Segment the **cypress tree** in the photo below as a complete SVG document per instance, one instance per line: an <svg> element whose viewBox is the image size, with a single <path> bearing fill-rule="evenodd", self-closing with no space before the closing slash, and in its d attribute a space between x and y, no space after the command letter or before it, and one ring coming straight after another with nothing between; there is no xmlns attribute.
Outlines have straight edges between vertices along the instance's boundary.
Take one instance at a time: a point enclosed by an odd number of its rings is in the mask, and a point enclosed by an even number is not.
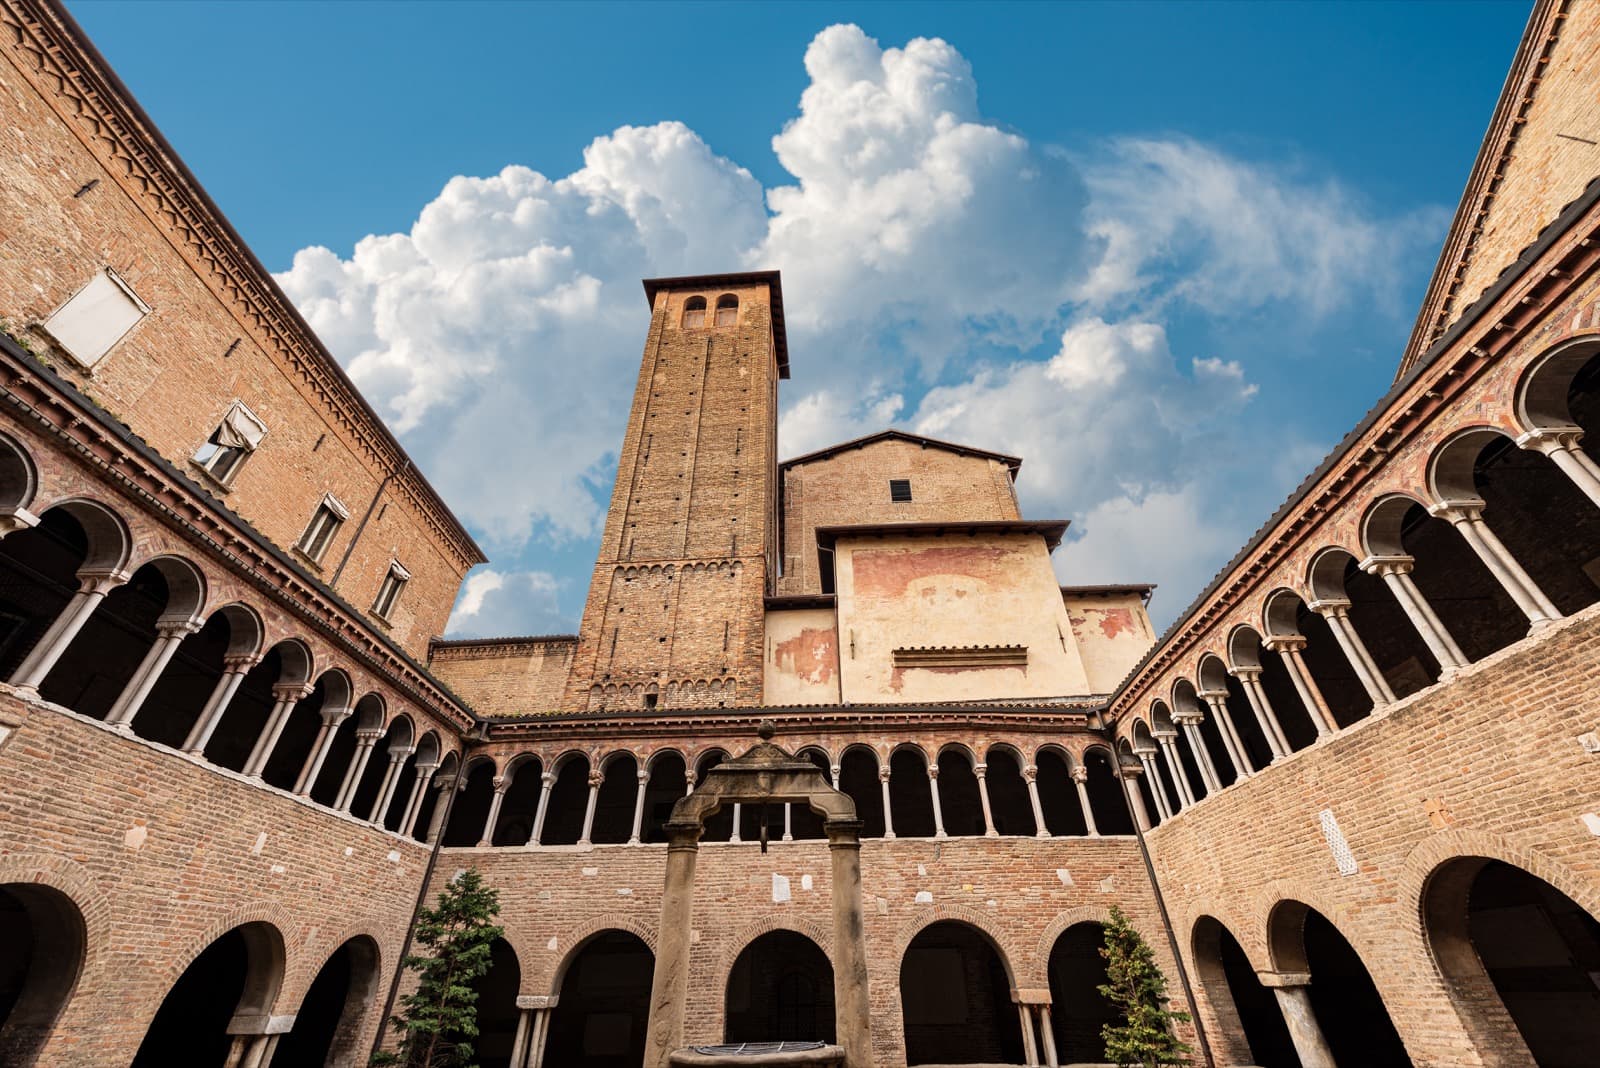
<svg viewBox="0 0 1600 1068"><path fill-rule="evenodd" d="M1190 1047L1178 1039L1171 1026L1175 1022L1189 1022L1189 1014L1165 1009L1166 978L1154 961L1153 952L1118 907L1112 906L1100 954L1106 963L1108 982L1097 989L1116 1006L1123 1023L1103 1025L1102 1034L1107 1056L1118 1065L1151 1068L1162 1065L1187 1064Z"/></svg>

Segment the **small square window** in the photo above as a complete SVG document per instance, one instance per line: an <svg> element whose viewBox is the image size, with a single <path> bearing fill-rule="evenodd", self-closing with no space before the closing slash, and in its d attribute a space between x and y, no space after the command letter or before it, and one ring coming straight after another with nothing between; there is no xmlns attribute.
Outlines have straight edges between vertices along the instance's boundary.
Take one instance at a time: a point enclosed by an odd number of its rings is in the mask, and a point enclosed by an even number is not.
<svg viewBox="0 0 1600 1068"><path fill-rule="evenodd" d="M372 609L373 613L381 619L388 619L397 603L404 588L411 576L407 570L397 562L392 562L379 590Z"/></svg>
<svg viewBox="0 0 1600 1068"><path fill-rule="evenodd" d="M115 272L108 267L98 273L41 325L72 359L86 369L90 369L151 310Z"/></svg>
<svg viewBox="0 0 1600 1068"><path fill-rule="evenodd" d="M909 479L891 479L889 482L891 501L895 503L906 503L912 501L911 483Z"/></svg>
<svg viewBox="0 0 1600 1068"><path fill-rule="evenodd" d="M350 512L335 498L329 493L318 506L297 546L302 553L314 563L320 563L337 531L348 518Z"/></svg>
<svg viewBox="0 0 1600 1068"><path fill-rule="evenodd" d="M193 457L193 461L224 487L231 485L234 478L266 434L265 424L241 402L235 401L217 427Z"/></svg>

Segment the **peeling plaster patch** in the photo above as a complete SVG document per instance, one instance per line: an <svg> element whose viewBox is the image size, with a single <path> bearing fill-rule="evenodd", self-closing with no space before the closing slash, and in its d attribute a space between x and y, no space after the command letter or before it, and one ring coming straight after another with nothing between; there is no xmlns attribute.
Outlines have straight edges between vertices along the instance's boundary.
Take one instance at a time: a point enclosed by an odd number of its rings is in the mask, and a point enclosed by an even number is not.
<svg viewBox="0 0 1600 1068"><path fill-rule="evenodd" d="M583 867L581 870L581 874L585 877L593 877L598 875L598 867Z"/></svg>
<svg viewBox="0 0 1600 1068"><path fill-rule="evenodd" d="M771 877L772 881L772 899L774 903L785 903L791 901L792 897L789 877L774 872Z"/></svg>
<svg viewBox="0 0 1600 1068"><path fill-rule="evenodd" d="M837 667L837 654L834 647L835 633L832 628L805 628L793 637L776 644L774 659L780 670L792 674L810 685L825 685L831 682Z"/></svg>
<svg viewBox="0 0 1600 1068"><path fill-rule="evenodd" d="M148 829L144 820L136 820L133 825L126 830L124 837L124 847L134 850L140 850L148 837Z"/></svg>
<svg viewBox="0 0 1600 1068"><path fill-rule="evenodd" d="M922 890L915 893L914 904L933 904L933 896L931 891Z"/></svg>
<svg viewBox="0 0 1600 1068"><path fill-rule="evenodd" d="M814 884L812 874L803 874L801 877L801 889L804 891L812 891Z"/></svg>
<svg viewBox="0 0 1600 1068"><path fill-rule="evenodd" d="M552 952L557 951L558 949L558 937L552 936L547 943L547 949Z"/></svg>
<svg viewBox="0 0 1600 1068"><path fill-rule="evenodd" d="M1109 894L1115 892L1115 876L1108 876L1098 884L1098 892Z"/></svg>
<svg viewBox="0 0 1600 1068"><path fill-rule="evenodd" d="M1057 868L1056 873L1057 877L1064 886L1071 887L1075 885L1069 870L1064 868Z"/></svg>
<svg viewBox="0 0 1600 1068"><path fill-rule="evenodd" d="M1595 813L1584 813L1581 818L1584 825L1593 835L1600 836L1600 816Z"/></svg>
<svg viewBox="0 0 1600 1068"><path fill-rule="evenodd" d="M393 863L399 863L401 859L401 856L398 850L391 850L387 855L388 860Z"/></svg>
<svg viewBox="0 0 1600 1068"><path fill-rule="evenodd" d="M270 871L274 874L284 874L286 870L285 866L280 864L271 865Z"/></svg>
<svg viewBox="0 0 1600 1068"><path fill-rule="evenodd" d="M259 833L251 850L251 855L261 855L268 837L267 832L263 831Z"/></svg>
<svg viewBox="0 0 1600 1068"><path fill-rule="evenodd" d="M631 888L621 887L615 888L615 892L619 895L626 896L632 895L633 892Z"/></svg>

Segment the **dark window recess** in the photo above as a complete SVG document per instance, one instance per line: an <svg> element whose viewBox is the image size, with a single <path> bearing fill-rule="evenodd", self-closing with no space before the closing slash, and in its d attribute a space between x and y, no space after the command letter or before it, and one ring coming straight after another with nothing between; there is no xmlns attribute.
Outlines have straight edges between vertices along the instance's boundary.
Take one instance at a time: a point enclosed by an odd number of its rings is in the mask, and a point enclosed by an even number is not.
<svg viewBox="0 0 1600 1068"><path fill-rule="evenodd" d="M912 501L911 483L909 479L891 479L889 482L891 501L897 503L903 503Z"/></svg>

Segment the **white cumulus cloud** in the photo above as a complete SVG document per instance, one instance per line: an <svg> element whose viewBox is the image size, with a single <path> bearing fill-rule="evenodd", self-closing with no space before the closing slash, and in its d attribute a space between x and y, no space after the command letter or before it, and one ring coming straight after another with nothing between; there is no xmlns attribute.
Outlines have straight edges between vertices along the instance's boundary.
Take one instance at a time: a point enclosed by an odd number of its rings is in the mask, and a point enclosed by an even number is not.
<svg viewBox="0 0 1600 1068"><path fill-rule="evenodd" d="M567 630L567 622L560 610L557 594L562 584L554 575L538 571L503 571L484 569L470 575L464 583L447 627L447 634L454 638L523 634L530 632L550 633Z"/></svg>

